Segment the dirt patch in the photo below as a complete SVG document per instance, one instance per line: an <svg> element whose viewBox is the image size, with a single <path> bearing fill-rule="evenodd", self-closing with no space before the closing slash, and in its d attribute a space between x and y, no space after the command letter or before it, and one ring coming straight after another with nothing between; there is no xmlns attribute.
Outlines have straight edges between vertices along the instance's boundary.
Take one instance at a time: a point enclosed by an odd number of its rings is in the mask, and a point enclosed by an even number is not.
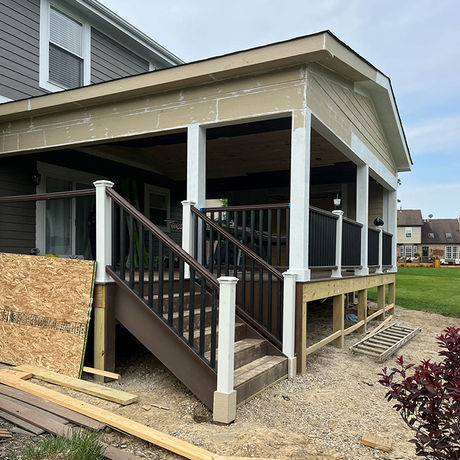
<svg viewBox="0 0 460 460"><path fill-rule="evenodd" d="M291 381L281 381L239 409L235 423L225 427L212 424L210 412L168 371L150 354L143 352L119 361L117 371L122 374L122 380L105 385L139 395L139 402L124 407L67 389L43 383L43 385L137 421L153 428L187 441L221 455L236 456L316 460L345 459L364 460L370 459L415 460L414 448L408 442L413 433L384 399L386 390L377 383L382 366L366 356L347 354L348 347L362 339L365 335L354 333L346 337L344 349L336 349L329 345L309 356L306 374ZM439 315L397 308L395 316L398 322L406 326L421 327L423 331L399 351L407 361L418 363L422 359L437 359L436 337L447 326L460 327L460 318L449 318ZM143 457L153 459L178 459L179 457L140 440L109 429L104 435L105 442ZM332 305L319 304L309 306L309 320L308 341L309 345L330 334ZM364 431L388 437L393 441L392 452L386 453L359 445ZM0 444L0 458L7 458L8 446L15 447L31 438L15 436L14 440ZM394 356L385 363L390 366L394 363ZM0 422L0 426L11 427L7 422ZM157 408L151 404L165 407L170 410ZM373 321L370 329L380 323Z"/></svg>

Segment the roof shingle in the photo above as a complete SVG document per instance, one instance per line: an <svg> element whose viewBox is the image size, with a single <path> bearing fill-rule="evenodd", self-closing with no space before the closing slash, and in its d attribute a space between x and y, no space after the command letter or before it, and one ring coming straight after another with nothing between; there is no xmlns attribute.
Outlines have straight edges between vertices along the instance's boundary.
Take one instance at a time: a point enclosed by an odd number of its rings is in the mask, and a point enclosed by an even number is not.
<svg viewBox="0 0 460 460"><path fill-rule="evenodd" d="M398 222L398 226L402 227L411 226L423 226L424 224L422 216L421 210L414 210L408 209L406 210L398 209L397 214Z"/></svg>
<svg viewBox="0 0 460 460"><path fill-rule="evenodd" d="M445 244L449 245L454 244L460 244L460 224L458 219L432 219L425 222L422 228L421 244ZM429 238L428 235L430 233L434 234L434 238ZM446 234L451 234L452 238L447 238Z"/></svg>

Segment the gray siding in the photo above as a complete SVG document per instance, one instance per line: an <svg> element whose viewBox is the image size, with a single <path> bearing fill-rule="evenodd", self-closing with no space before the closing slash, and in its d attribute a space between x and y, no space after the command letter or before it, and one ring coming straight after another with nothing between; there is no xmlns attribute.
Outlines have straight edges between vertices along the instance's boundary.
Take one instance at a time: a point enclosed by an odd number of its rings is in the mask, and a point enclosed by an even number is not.
<svg viewBox="0 0 460 460"><path fill-rule="evenodd" d="M24 202L26 203L6 204L0 204L0 252L29 254L31 249L35 247L36 215L35 206L35 202ZM35 186L33 183L33 175L35 171L36 162L25 158L14 158L10 159L2 159L0 166L0 196L6 196L27 194L31 194L35 193Z"/></svg>
<svg viewBox="0 0 460 460"><path fill-rule="evenodd" d="M40 89L38 84L39 80L39 0L0 0L0 95L15 100L46 94L46 90Z"/></svg>
<svg viewBox="0 0 460 460"><path fill-rule="evenodd" d="M95 83L138 74L149 71L149 63L110 38L93 28L91 30L91 83Z"/></svg>

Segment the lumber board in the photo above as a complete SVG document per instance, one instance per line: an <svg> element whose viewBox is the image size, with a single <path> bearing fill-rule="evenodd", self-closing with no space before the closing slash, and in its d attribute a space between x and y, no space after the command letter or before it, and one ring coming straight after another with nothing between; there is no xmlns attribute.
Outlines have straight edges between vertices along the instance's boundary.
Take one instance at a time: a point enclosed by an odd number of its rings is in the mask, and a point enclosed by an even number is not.
<svg viewBox="0 0 460 460"><path fill-rule="evenodd" d="M308 355L312 353L326 345L342 335L342 331L338 330L340 331L337 331L331 335L325 338L320 341L306 349L306 355Z"/></svg>
<svg viewBox="0 0 460 460"><path fill-rule="evenodd" d="M27 380L33 377L31 373L22 372L17 370L11 369L5 369L2 371L10 373L12 375L24 380Z"/></svg>
<svg viewBox="0 0 460 460"><path fill-rule="evenodd" d="M12 438L12 436L10 432L6 429L0 429L0 439L7 439Z"/></svg>
<svg viewBox="0 0 460 460"><path fill-rule="evenodd" d="M55 414L77 425L97 431L104 429L106 425L76 412L41 398L13 388L4 385L0 385L0 394L8 396L16 400L25 402L31 406L42 408L48 412Z"/></svg>
<svg viewBox="0 0 460 460"><path fill-rule="evenodd" d="M365 325L365 321L363 320L360 321L354 325L344 330L344 335L347 335L353 332L358 329L364 325Z"/></svg>
<svg viewBox="0 0 460 460"><path fill-rule="evenodd" d="M410 340L421 331L421 328L417 328L413 330L413 331L396 343L380 356L378 361L381 362L385 361L386 359L394 353L406 343Z"/></svg>
<svg viewBox="0 0 460 460"><path fill-rule="evenodd" d="M138 396L136 395L107 387L94 383L59 374L49 370L29 365L23 365L14 369L32 373L34 378L58 385L66 387L104 399L124 405L130 404L138 400Z"/></svg>
<svg viewBox="0 0 460 460"><path fill-rule="evenodd" d="M388 440L379 436L374 435L370 433L364 433L361 440L361 444L387 452L391 452L391 442Z"/></svg>
<svg viewBox="0 0 460 460"><path fill-rule="evenodd" d="M368 333L367 338L368 338L374 335L381 329L389 323L393 317L393 315L391 315L388 317L381 323Z"/></svg>
<svg viewBox="0 0 460 460"><path fill-rule="evenodd" d="M5 374L0 373L0 383L5 384L56 403L107 424L126 433L137 437L182 456L191 460L212 460L214 454L210 452L186 442L173 437L111 412L107 411L52 390L39 386L28 381L24 381Z"/></svg>
<svg viewBox="0 0 460 460"><path fill-rule="evenodd" d="M15 415L11 414L0 409L0 417L4 419L25 430L33 435L39 435L45 433L44 430L20 418Z"/></svg>
<svg viewBox="0 0 460 460"><path fill-rule="evenodd" d="M370 315L367 317L367 321L370 321L375 318L379 316L385 314L384 309L379 309L374 313Z"/></svg>
<svg viewBox="0 0 460 460"><path fill-rule="evenodd" d="M107 371L97 369L85 366L83 368L83 372L89 373L91 374L109 378L113 379L118 380L121 378L120 374L114 373Z"/></svg>

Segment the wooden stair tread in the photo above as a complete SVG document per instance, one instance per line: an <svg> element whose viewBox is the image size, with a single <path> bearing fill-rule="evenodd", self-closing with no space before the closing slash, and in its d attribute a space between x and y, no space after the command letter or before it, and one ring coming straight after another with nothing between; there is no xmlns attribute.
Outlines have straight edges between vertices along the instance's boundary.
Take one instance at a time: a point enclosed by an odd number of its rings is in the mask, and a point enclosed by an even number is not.
<svg viewBox="0 0 460 460"><path fill-rule="evenodd" d="M264 339L247 338L243 338L243 339L236 341L234 347L234 354L236 355L252 348L256 347L261 346L265 343ZM206 359L210 359L211 354L209 350L205 354ZM218 358L218 347L216 350L216 361Z"/></svg>
<svg viewBox="0 0 460 460"><path fill-rule="evenodd" d="M273 356L267 355L243 366L235 371L234 376L234 388L236 389L245 383L263 373L277 366L282 363L287 361L287 358L283 356Z"/></svg>

